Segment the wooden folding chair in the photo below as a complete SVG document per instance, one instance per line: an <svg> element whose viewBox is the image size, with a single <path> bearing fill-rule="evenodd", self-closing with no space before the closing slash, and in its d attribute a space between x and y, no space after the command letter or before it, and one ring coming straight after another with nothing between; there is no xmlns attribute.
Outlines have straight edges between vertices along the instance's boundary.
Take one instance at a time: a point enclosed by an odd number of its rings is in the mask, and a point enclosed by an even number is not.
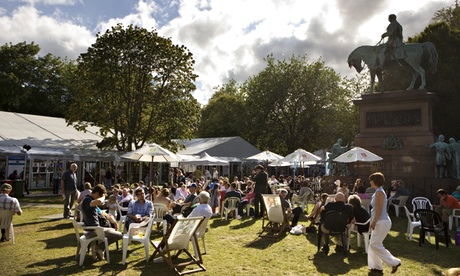
<svg viewBox="0 0 460 276"><path fill-rule="evenodd" d="M266 212L263 218L262 225L262 230L258 237L277 237L283 232L289 229L289 222L284 209L281 202L281 198L277 195L271 194L262 194L263 199ZM270 230L274 233L271 235L266 235L262 236L265 231L270 231ZM265 220L268 222L265 225Z"/></svg>
<svg viewBox="0 0 460 276"><path fill-rule="evenodd" d="M149 260L149 261L153 261L157 255L160 255L170 268L174 270L178 275L182 275L202 271L207 271L203 265L203 262L196 235L196 232L200 225L204 221L204 217L193 217L191 218L178 218L163 237L161 241L151 242L155 250ZM186 253L191 260L182 262L174 263L172 258L176 259L182 252ZM185 267L190 265L198 265L199 268L193 269L194 270L179 271L180 268ZM188 251L188 245L191 240L194 248L195 257ZM177 253L172 254L173 251L177 251Z"/></svg>

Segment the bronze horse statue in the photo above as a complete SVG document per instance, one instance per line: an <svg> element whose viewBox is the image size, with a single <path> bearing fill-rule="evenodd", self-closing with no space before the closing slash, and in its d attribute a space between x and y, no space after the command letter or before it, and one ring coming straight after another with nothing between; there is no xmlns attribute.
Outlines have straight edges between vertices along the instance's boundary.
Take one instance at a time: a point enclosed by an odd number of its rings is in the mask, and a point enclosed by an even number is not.
<svg viewBox="0 0 460 276"><path fill-rule="evenodd" d="M406 44L402 46L405 53L401 59L393 59L385 63L391 65L397 64L401 65L404 64L408 65L412 70L412 80L407 90L413 89L416 80L419 74L421 78L421 85L418 89L424 89L426 85L425 74L425 70L419 65L425 60L433 74L436 70L438 56L435 45L430 42L425 42L421 43ZM378 59L382 57L382 54L385 49L385 45L381 44L376 46L361 46L355 49L348 57L348 64L350 68L353 66L359 74L363 69L362 61L368 66L371 78L370 91L369 93L373 93L373 89L375 81L375 76L376 74L380 85L381 94L384 90L382 79L382 71L389 68L385 67L382 68L377 66L379 64Z"/></svg>

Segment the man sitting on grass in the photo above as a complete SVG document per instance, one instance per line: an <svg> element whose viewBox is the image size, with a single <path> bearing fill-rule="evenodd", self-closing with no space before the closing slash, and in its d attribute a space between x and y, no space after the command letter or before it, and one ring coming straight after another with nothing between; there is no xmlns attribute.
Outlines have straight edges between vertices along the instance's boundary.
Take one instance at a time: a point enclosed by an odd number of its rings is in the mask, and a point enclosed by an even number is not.
<svg viewBox="0 0 460 276"><path fill-rule="evenodd" d="M97 184L92 190L91 194L86 196L81 203L83 216L83 221L86 226L100 226L98 210L98 206L102 205L105 201L106 189L102 184ZM112 228L104 228L104 234L107 239L109 244L116 242L122 238L122 233L119 232ZM103 260L104 253L105 243L99 243L96 250L96 254L99 260ZM95 231L86 230L85 233L86 238L90 239L96 236Z"/></svg>

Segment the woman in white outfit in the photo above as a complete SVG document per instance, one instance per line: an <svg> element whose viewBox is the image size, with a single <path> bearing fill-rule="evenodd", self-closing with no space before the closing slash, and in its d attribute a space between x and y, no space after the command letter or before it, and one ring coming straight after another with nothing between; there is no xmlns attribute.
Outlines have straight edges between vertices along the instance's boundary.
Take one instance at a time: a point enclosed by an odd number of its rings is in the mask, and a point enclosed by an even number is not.
<svg viewBox="0 0 460 276"><path fill-rule="evenodd" d="M385 181L384 174L377 172L370 175L369 179L371 186L377 190L373 195L371 202L372 209L371 214L371 222L370 227L373 231L372 232L368 250L368 266L371 271L383 273L383 263L384 263L392 268L391 273L395 273L401 264L401 260L393 256L383 245L383 241L391 229L392 223L387 212L387 199L385 191L383 189L383 185Z"/></svg>

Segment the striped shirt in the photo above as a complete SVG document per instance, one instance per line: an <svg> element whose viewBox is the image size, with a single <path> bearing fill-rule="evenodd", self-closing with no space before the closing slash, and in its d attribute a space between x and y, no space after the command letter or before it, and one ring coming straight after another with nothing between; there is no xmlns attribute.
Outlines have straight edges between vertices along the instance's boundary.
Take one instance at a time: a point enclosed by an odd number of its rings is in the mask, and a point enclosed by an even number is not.
<svg viewBox="0 0 460 276"><path fill-rule="evenodd" d="M17 213L22 213L18 200L15 198L11 197L7 194L0 193L0 210L13 210Z"/></svg>

